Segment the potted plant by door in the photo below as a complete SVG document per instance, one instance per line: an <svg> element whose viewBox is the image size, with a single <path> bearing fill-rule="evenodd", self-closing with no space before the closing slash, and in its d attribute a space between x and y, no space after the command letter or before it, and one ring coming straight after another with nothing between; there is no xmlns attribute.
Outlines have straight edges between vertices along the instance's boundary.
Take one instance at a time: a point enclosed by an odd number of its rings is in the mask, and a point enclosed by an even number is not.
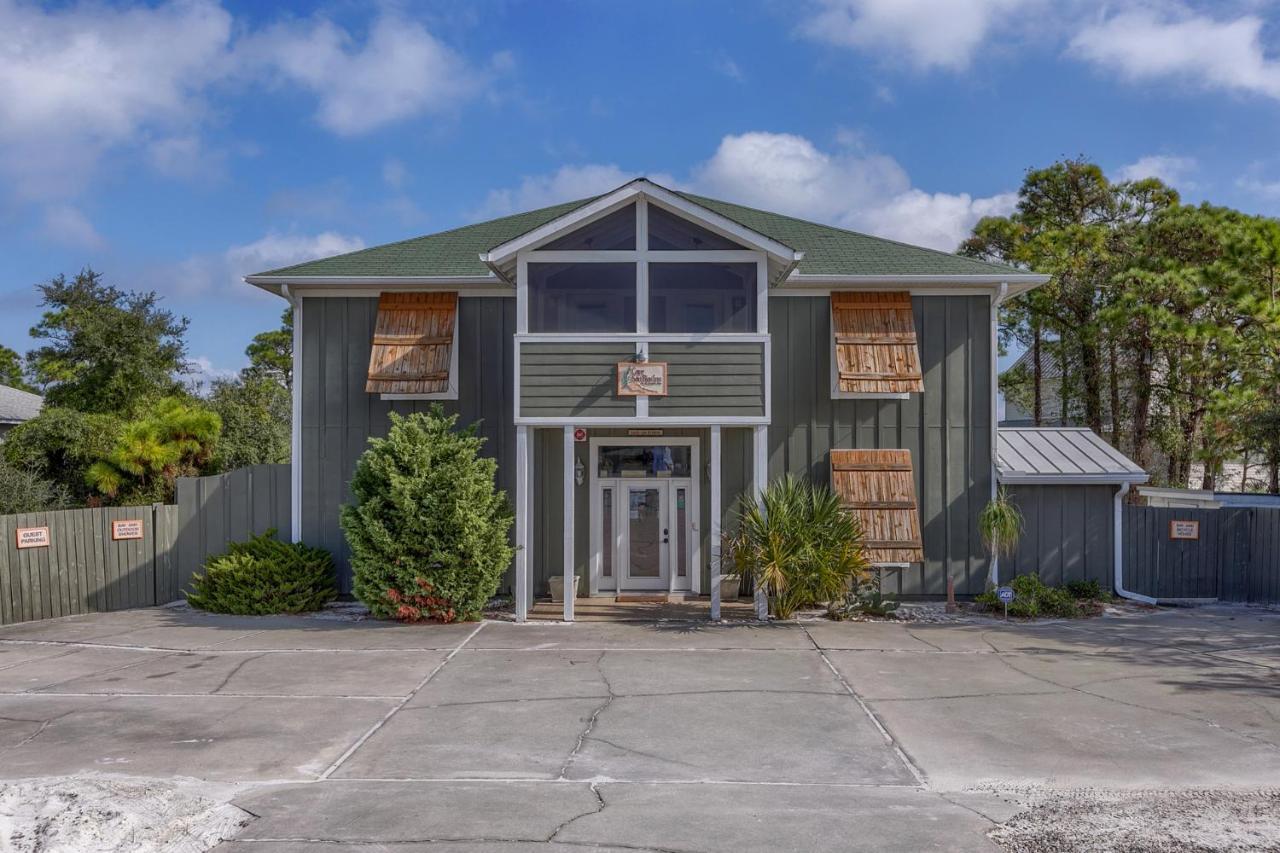
<svg viewBox="0 0 1280 853"><path fill-rule="evenodd" d="M722 570L720 577L720 596L722 601L732 601L738 599L741 594L741 574L736 571L724 571L730 567L736 567L737 563L735 538L727 532L723 532L721 538L721 556L720 563Z"/></svg>
<svg viewBox="0 0 1280 853"><path fill-rule="evenodd" d="M548 579L551 597L553 603L563 603L564 599L564 580L563 575L555 575ZM580 588L581 576L575 574L573 584L575 595Z"/></svg>

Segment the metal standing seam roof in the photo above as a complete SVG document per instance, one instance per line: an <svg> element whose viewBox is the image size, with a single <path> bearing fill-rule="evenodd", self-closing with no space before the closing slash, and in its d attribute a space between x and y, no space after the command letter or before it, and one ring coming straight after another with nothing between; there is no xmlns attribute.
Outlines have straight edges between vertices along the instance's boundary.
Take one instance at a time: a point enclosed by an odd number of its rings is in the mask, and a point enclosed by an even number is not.
<svg viewBox="0 0 1280 853"><path fill-rule="evenodd" d="M0 423L7 423L11 424L22 423L38 416L43 405L43 399L40 395L7 386L0 385Z"/></svg>
<svg viewBox="0 0 1280 853"><path fill-rule="evenodd" d="M1070 427L998 428L996 467L999 481L1007 483L1144 483L1149 478L1146 472L1088 428Z"/></svg>
<svg viewBox="0 0 1280 853"><path fill-rule="evenodd" d="M988 278L1009 275L1026 275L1028 271L846 230L678 191L682 197L804 254L797 273L813 275L965 275ZM306 262L247 276L251 280L259 276L310 278L337 277L409 277L490 276L490 271L480 260L481 254L595 200L597 196L323 259Z"/></svg>

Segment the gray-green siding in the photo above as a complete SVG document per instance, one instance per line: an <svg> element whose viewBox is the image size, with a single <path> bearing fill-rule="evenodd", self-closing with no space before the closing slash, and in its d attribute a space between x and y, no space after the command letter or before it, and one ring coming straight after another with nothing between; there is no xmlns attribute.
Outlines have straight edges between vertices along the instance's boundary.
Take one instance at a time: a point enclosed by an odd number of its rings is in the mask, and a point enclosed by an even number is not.
<svg viewBox="0 0 1280 853"><path fill-rule="evenodd" d="M438 401L386 401L364 390L377 308L377 297L303 298L302 337L302 531L304 542L331 550L337 563L342 592L350 591L351 579L347 546L338 522L340 504L350 500L348 484L356 462L370 438L385 435L392 411L403 414L427 410ZM499 459L498 486L514 499L515 432L511 407L515 299L495 297L459 299L459 400L439 402L448 413L458 413L463 424L481 421L480 433L487 439L485 451Z"/></svg>
<svg viewBox="0 0 1280 853"><path fill-rule="evenodd" d="M999 561L1000 582L1007 582L1018 574L1037 573L1046 584L1055 585L1077 580L1095 580L1106 590L1112 589L1114 557L1114 497L1117 487L1112 485L1032 485L1007 485L1008 495L1021 511L1024 521L1023 533L1014 554Z"/></svg>
<svg viewBox="0 0 1280 853"><path fill-rule="evenodd" d="M764 417L764 345L760 343L652 343L649 348L649 361L668 363L668 396L649 399L649 414L655 417L706 417L710 419L726 416Z"/></svg>
<svg viewBox="0 0 1280 853"><path fill-rule="evenodd" d="M829 450L833 448L903 448L911 450L920 512L925 561L905 570L886 572L886 587L902 595L944 595L948 573L955 578L958 594L982 593L990 566L978 536L977 516L991 495L991 461L990 300L984 296L914 296L913 307L925 388L903 400L831 400L830 382L831 337L829 299L824 297L774 297L769 306L772 343L772 411L769 432L769 476L790 473L829 483Z"/></svg>
<svg viewBox="0 0 1280 853"><path fill-rule="evenodd" d="M520 360L521 395L520 407L521 417L635 417L635 398L616 396L616 363L635 357L636 345L630 342L555 343L528 342L521 345Z"/></svg>

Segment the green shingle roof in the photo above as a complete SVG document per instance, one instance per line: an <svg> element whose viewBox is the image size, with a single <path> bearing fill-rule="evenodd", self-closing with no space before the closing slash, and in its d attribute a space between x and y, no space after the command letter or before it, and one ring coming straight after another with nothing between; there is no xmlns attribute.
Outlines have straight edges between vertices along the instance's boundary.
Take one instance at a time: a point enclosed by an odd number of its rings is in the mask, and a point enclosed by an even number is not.
<svg viewBox="0 0 1280 853"><path fill-rule="evenodd" d="M681 196L804 254L797 272L809 275L1022 275L1025 271L990 263L691 194L679 192ZM596 196L433 234L268 271L255 275L288 277L403 276L484 276L490 271L479 259L479 255L594 200Z"/></svg>

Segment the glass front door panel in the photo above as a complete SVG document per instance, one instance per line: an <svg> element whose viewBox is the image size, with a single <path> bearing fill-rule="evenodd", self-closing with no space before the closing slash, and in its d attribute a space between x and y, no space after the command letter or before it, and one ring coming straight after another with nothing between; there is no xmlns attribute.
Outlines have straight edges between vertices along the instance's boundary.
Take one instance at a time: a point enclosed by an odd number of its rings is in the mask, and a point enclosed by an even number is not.
<svg viewBox="0 0 1280 853"><path fill-rule="evenodd" d="M602 489L602 528L601 573L603 577L612 578L614 552L616 547L614 535L614 518L613 490L610 486Z"/></svg>
<svg viewBox="0 0 1280 853"><path fill-rule="evenodd" d="M687 530L688 526L687 505L687 490L681 487L675 489L675 527L676 551L676 575L680 578L687 578L688 568L689 545Z"/></svg>
<svg viewBox="0 0 1280 853"><path fill-rule="evenodd" d="M656 579L662 577L662 560L664 533L661 493L659 488L639 488L629 490L629 511L628 530L629 536L628 573L631 578Z"/></svg>
<svg viewBox="0 0 1280 853"><path fill-rule="evenodd" d="M604 447L599 448L598 476L602 478L634 477L638 478L659 477L686 478L691 476L691 448L686 445L669 446L665 445L648 446L626 446Z"/></svg>

